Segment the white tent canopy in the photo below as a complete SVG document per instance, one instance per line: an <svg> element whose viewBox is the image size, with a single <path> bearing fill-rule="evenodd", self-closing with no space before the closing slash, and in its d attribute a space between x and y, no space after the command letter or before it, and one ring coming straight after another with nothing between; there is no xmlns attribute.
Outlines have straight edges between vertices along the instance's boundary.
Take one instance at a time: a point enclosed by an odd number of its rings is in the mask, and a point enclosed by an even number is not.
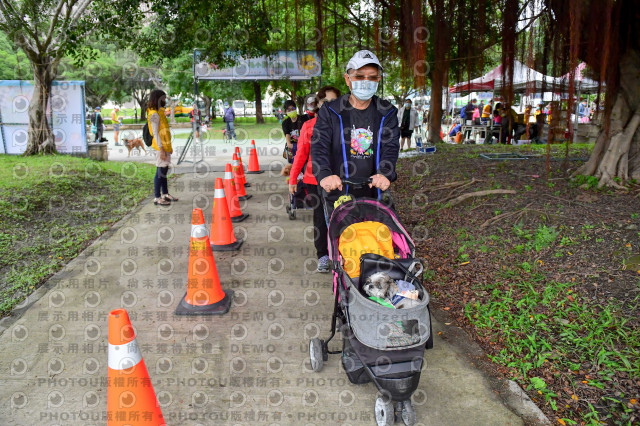
<svg viewBox="0 0 640 426"><path fill-rule="evenodd" d="M556 78L545 75L528 67L515 59L514 63L513 84L513 91L522 93L529 92L541 92L544 86L544 91L552 91L559 83ZM474 91L496 91L507 85L507 82L503 80L503 69L504 65L500 65L487 73L481 77L465 82L458 83L449 89L449 93L458 93ZM509 78L506 74L504 77Z"/></svg>

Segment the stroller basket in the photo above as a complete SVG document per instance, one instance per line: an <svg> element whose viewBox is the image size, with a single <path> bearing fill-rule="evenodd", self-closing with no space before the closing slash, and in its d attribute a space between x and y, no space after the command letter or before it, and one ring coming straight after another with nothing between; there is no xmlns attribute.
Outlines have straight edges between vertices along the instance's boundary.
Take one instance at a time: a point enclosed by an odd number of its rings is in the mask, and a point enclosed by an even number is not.
<svg viewBox="0 0 640 426"><path fill-rule="evenodd" d="M395 350L412 348L425 344L430 336L429 296L419 282L413 283L423 296L419 304L413 307L404 309L395 309L381 305L369 299L358 291L357 285L343 272L343 277L347 284L348 289L347 318L355 336L361 343L373 348L383 350Z"/></svg>

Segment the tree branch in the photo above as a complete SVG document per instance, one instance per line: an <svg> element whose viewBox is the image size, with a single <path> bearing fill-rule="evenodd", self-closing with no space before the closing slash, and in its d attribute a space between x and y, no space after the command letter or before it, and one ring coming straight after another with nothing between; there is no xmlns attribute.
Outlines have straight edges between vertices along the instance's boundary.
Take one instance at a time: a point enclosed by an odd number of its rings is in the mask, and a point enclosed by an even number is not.
<svg viewBox="0 0 640 426"><path fill-rule="evenodd" d="M44 47L48 47L52 37L53 33L58 22L59 16L63 6L67 0L59 0L59 2L54 13L53 18L44 43ZM70 4L65 15L65 21L68 17L68 12L71 8Z"/></svg>
<svg viewBox="0 0 640 426"><path fill-rule="evenodd" d="M29 26L23 18L23 16L16 11L13 7L12 3L5 0L0 0L0 11L2 12L1 16L6 16L13 15L13 22L19 23L18 26L11 25L11 19L6 19L7 25L9 25L10 32L17 32L22 29L28 33L32 40L36 40L35 35ZM21 34L22 38L25 37Z"/></svg>
<svg viewBox="0 0 640 426"><path fill-rule="evenodd" d="M53 39L52 44L59 46L63 46L65 45L73 27L84 13L88 6L91 4L92 0L83 0L83 2L77 6L75 13L73 13L73 7L75 3L75 0L72 0L70 3L65 15L65 20L63 25L60 31L57 36ZM90 31L85 34L86 35L90 34Z"/></svg>

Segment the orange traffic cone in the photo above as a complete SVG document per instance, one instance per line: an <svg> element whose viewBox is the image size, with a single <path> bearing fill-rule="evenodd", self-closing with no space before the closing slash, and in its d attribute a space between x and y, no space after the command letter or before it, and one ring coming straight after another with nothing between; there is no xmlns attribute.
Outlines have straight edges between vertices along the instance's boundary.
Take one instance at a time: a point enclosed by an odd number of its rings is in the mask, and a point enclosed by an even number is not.
<svg viewBox="0 0 640 426"><path fill-rule="evenodd" d="M211 234L211 247L213 251L233 251L238 250L241 246L244 240L237 240L234 234L233 227L225 193L223 186L223 180L216 177L212 217Z"/></svg>
<svg viewBox="0 0 640 426"><path fill-rule="evenodd" d="M231 221L235 223L237 222L241 222L247 218L250 214L243 214L240 207L235 187L235 184L232 172L232 168L231 164L227 163L225 171L224 182L224 189L231 217Z"/></svg>
<svg viewBox="0 0 640 426"><path fill-rule="evenodd" d="M134 424L147 425L166 425L136 339L134 330L125 309L117 309L110 312L108 320L108 371L107 394L107 422L108 426Z"/></svg>
<svg viewBox="0 0 640 426"><path fill-rule="evenodd" d="M247 184L246 180L244 168L242 161L240 149L241 148L237 147L235 149L235 153L237 156L239 168L241 179L240 183L244 185L244 187L249 187L252 185L248 183Z"/></svg>
<svg viewBox="0 0 640 426"><path fill-rule="evenodd" d="M257 151L254 140L252 140L252 146L250 150L249 166L248 167L247 174L257 174L264 173L264 170L260 170L259 162L258 160Z"/></svg>
<svg viewBox="0 0 640 426"><path fill-rule="evenodd" d="M233 155L232 168L234 180L238 197L239 200L244 201L250 199L253 195L247 195L244 185L242 185L242 179L241 170L243 170L239 167L239 163L236 152Z"/></svg>
<svg viewBox="0 0 640 426"><path fill-rule="evenodd" d="M189 255L188 278L187 292L175 311L175 315L219 315L227 313L230 309L233 291L229 289L226 293L222 290L209 238L204 222L203 214L201 209L195 208L192 214L192 226Z"/></svg>

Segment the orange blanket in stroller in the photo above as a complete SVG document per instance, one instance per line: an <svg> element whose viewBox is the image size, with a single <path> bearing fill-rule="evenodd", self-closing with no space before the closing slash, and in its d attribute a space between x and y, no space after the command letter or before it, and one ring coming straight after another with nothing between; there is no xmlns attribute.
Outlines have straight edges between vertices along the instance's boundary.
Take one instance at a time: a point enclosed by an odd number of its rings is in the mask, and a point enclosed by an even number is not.
<svg viewBox="0 0 640 426"><path fill-rule="evenodd" d="M391 232L387 226L379 222L369 221L365 221L350 225L341 234L338 247L344 262L343 270L352 278L360 276L360 257L366 253L374 253L392 259L395 257Z"/></svg>

